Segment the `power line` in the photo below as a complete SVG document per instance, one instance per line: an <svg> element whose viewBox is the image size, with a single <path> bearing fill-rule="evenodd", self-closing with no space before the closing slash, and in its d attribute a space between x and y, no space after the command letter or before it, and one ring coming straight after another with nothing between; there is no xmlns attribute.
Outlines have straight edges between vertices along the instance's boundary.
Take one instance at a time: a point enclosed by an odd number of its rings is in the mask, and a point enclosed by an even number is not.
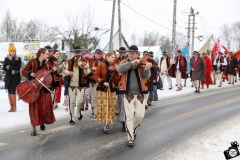
<svg viewBox="0 0 240 160"><path fill-rule="evenodd" d="M172 29L170 29L152 20L140 13L127 5L125 3L121 2L121 3L133 11L137 13L148 20L162 27L163 28L168 29L166 30L172 31ZM186 35L179 33L180 34L186 36Z"/></svg>

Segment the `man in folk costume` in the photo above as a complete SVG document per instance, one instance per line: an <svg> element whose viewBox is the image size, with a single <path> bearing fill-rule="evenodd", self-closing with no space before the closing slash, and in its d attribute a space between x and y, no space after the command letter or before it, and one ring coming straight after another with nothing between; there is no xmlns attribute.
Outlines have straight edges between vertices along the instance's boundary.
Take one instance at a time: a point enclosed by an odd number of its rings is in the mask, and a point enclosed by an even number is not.
<svg viewBox="0 0 240 160"><path fill-rule="evenodd" d="M230 52L230 56L228 60L228 65L226 69L226 75L228 75L228 76L229 83L227 84L234 84L234 77L236 76L236 72L238 68L238 62L236 58L234 57L232 52Z"/></svg>
<svg viewBox="0 0 240 160"><path fill-rule="evenodd" d="M74 115L75 103L77 100L77 114L78 120L81 120L83 116L81 114L81 108L83 100L84 92L84 87L87 87L88 85L88 80L87 76L89 73L88 67L88 63L87 59L83 59L83 58L81 55L81 50L79 46L75 46L73 51L74 53L74 57L68 60L67 64L66 65L66 69L62 72L67 76L67 83L69 86L68 90L70 106L69 105L70 117L70 124L73 125L75 124L75 119ZM85 65L82 64L84 63Z"/></svg>
<svg viewBox="0 0 240 160"><path fill-rule="evenodd" d="M213 83L211 76L212 68L212 64L211 60L205 52L204 53L203 51L202 56L205 62L206 67L206 71L205 75L206 79L205 81L201 81L201 85L202 85L201 89L204 89L204 83L207 87L208 89L210 84L211 86Z"/></svg>
<svg viewBox="0 0 240 160"><path fill-rule="evenodd" d="M172 60L170 59L172 58L167 55L167 52L163 52L163 54L161 55L163 55L160 59L160 73L163 86L164 86L164 83L165 77L168 83L169 89L170 91L173 87L172 86L172 80L170 76L171 74L170 70L171 71L170 67L172 67L171 64ZM163 88L160 89L163 90Z"/></svg>
<svg viewBox="0 0 240 160"><path fill-rule="evenodd" d="M122 74L121 76L121 80L118 86L119 92L119 94L125 94L124 97L124 103L126 115L126 126L128 138L127 145L131 147L135 146L134 145L134 140L136 139L136 135L137 127L141 125L140 124L144 116L145 111L144 94L147 94L148 90L148 88L146 85L147 80L150 76L151 72L150 69L152 66L152 64L142 59L137 59L139 56L138 46L132 45L129 49L128 59L126 59L122 61L121 62L117 68L117 71ZM144 65L139 62L143 62L147 63Z"/></svg>
<svg viewBox="0 0 240 160"><path fill-rule="evenodd" d="M154 55L152 51L148 52L148 58L144 58L147 62L152 63L152 66L150 70L151 71L151 75L147 82L149 94L148 95L148 100L146 97L147 103L147 105L151 106L152 101L158 101L157 90L157 85L158 71L158 67L157 63L153 58ZM144 109L148 109L148 107L144 106L147 107Z"/></svg>
<svg viewBox="0 0 240 160"><path fill-rule="evenodd" d="M194 51L194 57L191 62L190 67L191 65L192 75L192 79L194 83L194 85L196 89L194 92L199 93L200 93L200 83L201 81L205 81L206 66L204 61L202 57L200 57L200 53L199 53L196 51Z"/></svg>
<svg viewBox="0 0 240 160"><path fill-rule="evenodd" d="M89 68L91 72L88 75L89 82L91 95L91 101L92 113L91 118L96 119L97 115L97 92L96 87L97 89L97 84L95 80L94 79L94 74L97 69L97 68L100 63L104 63L105 61L103 57L103 51L102 53L101 49L96 49L94 53L94 54L93 58L91 58L87 61L89 61L89 67L91 68Z"/></svg>
<svg viewBox="0 0 240 160"><path fill-rule="evenodd" d="M216 85L216 75L215 70L213 66L213 63L216 57L212 54L211 57L212 67L211 78L212 76L213 85Z"/></svg>
<svg viewBox="0 0 240 160"><path fill-rule="evenodd" d="M215 76L218 81L219 85L217 86L220 87L222 86L222 76L224 69L224 68L227 64L226 58L223 57L223 53L221 52L219 52L217 58L216 56L213 63L213 67L215 71Z"/></svg>
<svg viewBox="0 0 240 160"><path fill-rule="evenodd" d="M124 100L124 94L118 94L118 93L117 91L118 96L117 94L117 101L118 117L118 122L122 123L122 131L125 132L126 132L125 119L125 115ZM120 47L119 50L116 51L119 53L117 60L118 58L118 66L123 59L124 61L127 51L125 47Z"/></svg>
<svg viewBox="0 0 240 160"><path fill-rule="evenodd" d="M186 75L187 67L187 63L186 59L182 54L181 50L178 50L177 53L177 55L174 60L173 64L175 64L174 69L175 72L177 85L178 87L176 91L180 91L183 87L181 83L182 79L187 79L187 73Z"/></svg>

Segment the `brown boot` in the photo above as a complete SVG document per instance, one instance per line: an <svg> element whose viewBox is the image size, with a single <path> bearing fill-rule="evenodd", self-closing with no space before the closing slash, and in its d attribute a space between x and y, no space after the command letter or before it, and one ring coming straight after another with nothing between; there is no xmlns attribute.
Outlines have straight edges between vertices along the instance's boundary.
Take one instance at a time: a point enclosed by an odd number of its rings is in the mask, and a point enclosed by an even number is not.
<svg viewBox="0 0 240 160"><path fill-rule="evenodd" d="M201 86L201 89L204 89L204 84L201 84L202 88Z"/></svg>
<svg viewBox="0 0 240 160"><path fill-rule="evenodd" d="M11 94L13 104L13 108L12 112L15 112L16 110L16 94Z"/></svg>
<svg viewBox="0 0 240 160"><path fill-rule="evenodd" d="M13 103L12 99L11 94L8 94L8 97L10 106L10 110L7 112L12 112L13 110Z"/></svg>
<svg viewBox="0 0 240 160"><path fill-rule="evenodd" d="M209 84L207 84L207 88L209 88Z"/></svg>

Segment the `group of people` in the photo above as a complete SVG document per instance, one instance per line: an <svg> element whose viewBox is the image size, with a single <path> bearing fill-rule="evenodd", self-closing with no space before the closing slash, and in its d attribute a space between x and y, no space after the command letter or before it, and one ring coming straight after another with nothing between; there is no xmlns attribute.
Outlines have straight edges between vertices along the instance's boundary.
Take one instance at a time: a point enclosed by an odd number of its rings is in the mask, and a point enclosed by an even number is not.
<svg viewBox="0 0 240 160"><path fill-rule="evenodd" d="M208 89L210 85L215 85L218 81L218 87L221 87L224 80L228 80L228 84L233 84L238 81L239 74L240 70L240 59L235 58L232 52L229 54L225 53L225 55L220 51L216 56L212 56L210 60L209 56L206 52L200 53L194 50L193 56L190 60L190 76L192 83L192 87L196 87L194 92L200 93L200 88L204 89L205 84ZM183 89L182 80L183 79L184 86L186 86L186 79L188 78L187 69L187 61L185 57L181 54L181 50L177 50L177 55L172 61L165 51L163 55L160 60L160 72L163 85L166 78L170 91L172 88L172 77L176 78L176 84L177 88L176 91L179 91ZM163 90L163 88L160 89Z"/></svg>
<svg viewBox="0 0 240 160"><path fill-rule="evenodd" d="M60 52L57 50L53 51L51 47L47 46L38 50L36 58L29 61L22 71L20 71L21 66L21 59L17 56L15 46L11 44L8 50L9 53L5 59L3 68L6 72L5 83L5 87L8 91L8 95L10 106L9 112L16 112L16 87L21 81L21 77L20 73L29 80L34 79L39 70L44 69L51 72L53 79L50 86L44 86L41 90L37 100L29 104L29 109L30 121L33 129L30 135L37 136L36 126L40 126L40 130L46 130L45 124L51 124L55 122L54 109L59 105L62 86L64 84L65 106L69 106L70 119L69 122L73 126L77 120L81 121L83 117L81 111L88 109L88 103L91 103L92 113L90 117L103 124L103 133L110 134L110 124L117 121L122 123L122 131L127 132L127 145L133 148L137 135L137 129L140 125L144 117L145 111L152 102L158 100L157 89L164 89L158 85L160 79L164 83L165 77L167 81L169 90L173 89L172 82L172 77L176 78L177 91L183 90L182 79L187 80L187 63L186 58L182 55L180 50L177 51L177 56L172 60L165 51L158 64L153 58L155 53L144 51L141 58L137 46L133 45L127 50L123 46L116 51L110 51L105 55L100 49L96 49L92 57L90 56L82 55L82 50L79 46L75 46L73 50L74 56L68 59L65 66L59 63ZM200 93L200 84L204 89L204 84L208 86L212 84L217 78L220 87L222 84L222 75L224 71L228 75L229 83L234 84L234 80L236 73L239 60L233 57L222 58L222 53L219 53L217 57L211 60L204 52L201 58L199 52L194 52L191 61L191 79L196 89L195 92ZM214 76L213 81L211 76L212 72ZM187 84L185 80L184 86ZM75 107L77 112L75 115Z"/></svg>

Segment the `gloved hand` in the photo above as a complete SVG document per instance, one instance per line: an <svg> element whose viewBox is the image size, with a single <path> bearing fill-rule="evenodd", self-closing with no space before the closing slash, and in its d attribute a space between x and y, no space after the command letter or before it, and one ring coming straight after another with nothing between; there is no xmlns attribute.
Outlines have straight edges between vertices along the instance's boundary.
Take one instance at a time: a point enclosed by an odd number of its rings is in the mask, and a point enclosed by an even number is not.
<svg viewBox="0 0 240 160"><path fill-rule="evenodd" d="M15 74L15 70L12 70L12 74L14 75Z"/></svg>
<svg viewBox="0 0 240 160"><path fill-rule="evenodd" d="M10 65L8 65L5 67L9 70L10 69Z"/></svg>

